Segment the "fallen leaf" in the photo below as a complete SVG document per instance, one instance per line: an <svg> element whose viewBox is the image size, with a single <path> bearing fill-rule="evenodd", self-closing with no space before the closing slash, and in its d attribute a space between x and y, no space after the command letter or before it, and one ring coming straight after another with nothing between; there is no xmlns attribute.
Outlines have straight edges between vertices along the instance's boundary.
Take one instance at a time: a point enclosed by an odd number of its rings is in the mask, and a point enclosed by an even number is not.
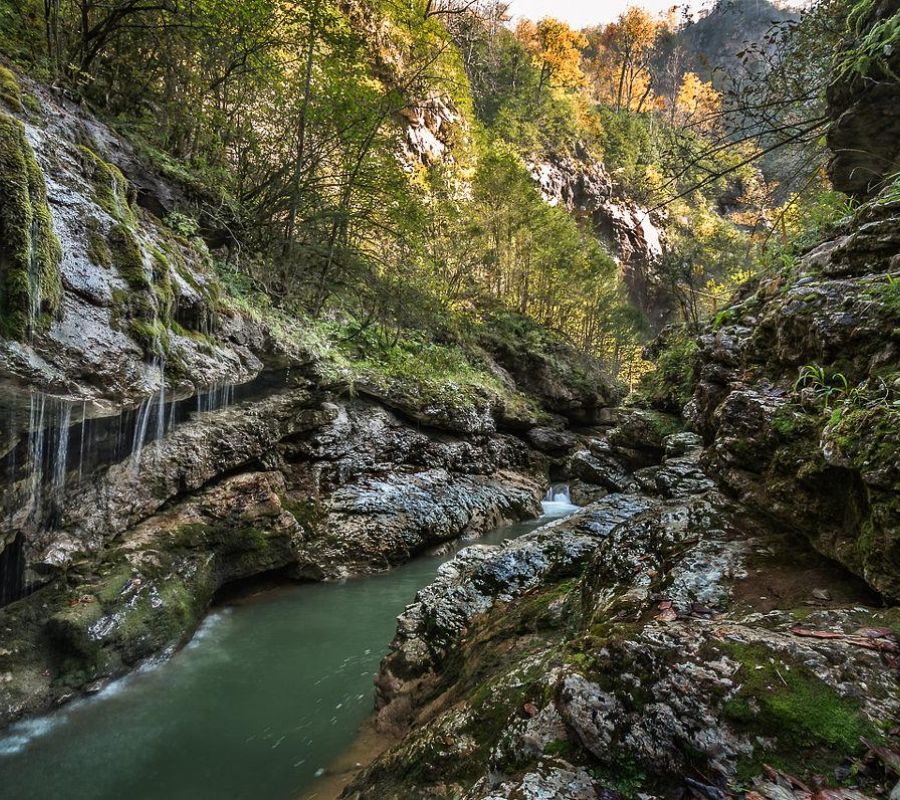
<svg viewBox="0 0 900 800"><path fill-rule="evenodd" d="M900 644L894 641L887 639L874 639L850 637L846 637L848 642L858 647L881 652L894 653L900 653Z"/></svg>

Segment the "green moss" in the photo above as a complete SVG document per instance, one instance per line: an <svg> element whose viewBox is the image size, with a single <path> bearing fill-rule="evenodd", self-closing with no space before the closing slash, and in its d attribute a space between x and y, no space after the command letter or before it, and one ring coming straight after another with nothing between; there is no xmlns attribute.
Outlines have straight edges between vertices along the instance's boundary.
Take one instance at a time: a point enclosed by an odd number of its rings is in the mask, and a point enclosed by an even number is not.
<svg viewBox="0 0 900 800"><path fill-rule="evenodd" d="M287 496L280 495L280 501L283 508L291 514L304 530L309 533L314 533L319 527L326 517L325 511L320 504L313 500L300 501L300 502L290 500Z"/></svg>
<svg viewBox="0 0 900 800"><path fill-rule="evenodd" d="M134 339L140 343L146 352L161 355L168 354L170 347L169 330L164 324L157 320L149 320L141 318L135 318L129 321L129 329Z"/></svg>
<svg viewBox="0 0 900 800"><path fill-rule="evenodd" d="M23 112L22 96L20 87L16 78L10 70L4 67L0 66L0 101L6 104L9 108L18 113Z"/></svg>
<svg viewBox="0 0 900 800"><path fill-rule="evenodd" d="M151 282L146 271L142 249L135 235L130 227L123 223L117 223L110 232L108 239L108 244L112 257L113 264L131 289L140 291L152 289Z"/></svg>
<svg viewBox="0 0 900 800"><path fill-rule="evenodd" d="M554 740L546 744L543 749L544 754L550 756L558 756L569 760L573 760L573 756L579 752L579 748L570 741L566 739L564 740Z"/></svg>
<svg viewBox="0 0 900 800"><path fill-rule="evenodd" d="M25 108L32 114L40 114L43 109L40 100L32 94L24 94L22 100L22 102Z"/></svg>
<svg viewBox="0 0 900 800"><path fill-rule="evenodd" d="M852 468L862 476L866 503L857 538L851 550L842 554L844 560L878 590L889 597L900 598L900 468L897 461L897 453L900 449L900 410L890 398L870 407L872 400L864 396L848 401L826 430L825 439ZM893 386L897 378L892 375L886 386Z"/></svg>
<svg viewBox="0 0 900 800"><path fill-rule="evenodd" d="M43 175L25 135L24 126L11 116L0 112L0 234L0 336L8 338L24 338L32 329L42 312L53 316L60 310L63 290L59 267L62 257L62 249L54 234Z"/></svg>
<svg viewBox="0 0 900 800"><path fill-rule="evenodd" d="M782 439L790 440L800 436L813 435L817 440L819 426L821 422L820 417L805 413L801 407L791 404L785 404L777 409L772 422L772 427Z"/></svg>
<svg viewBox="0 0 900 800"><path fill-rule="evenodd" d="M99 223L95 220L91 220L88 225L87 233L88 237L87 255L93 264L107 268L113 267L113 255L106 237L100 232Z"/></svg>
<svg viewBox="0 0 900 800"><path fill-rule="evenodd" d="M132 227L135 220L128 197L129 183L119 168L105 161L91 149L82 145L79 149L87 178L91 181L93 188L93 199L102 209L119 222Z"/></svg>
<svg viewBox="0 0 900 800"><path fill-rule="evenodd" d="M634 757L626 754L612 752L606 763L592 770L593 775L597 781L607 787L611 788L629 800L648 793L648 789L652 789L651 782L647 772ZM651 790L650 795L663 794Z"/></svg>
<svg viewBox="0 0 900 800"><path fill-rule="evenodd" d="M772 751L757 747L752 758L741 764L741 777L747 778L757 774L763 763L770 763L801 775L820 770L825 772L860 749L860 737L877 737L877 732L864 716L859 702L842 697L804 666L785 662L780 656L762 645L724 642L719 647L742 667L735 679L740 682L740 690L723 705L723 717L733 726L759 737L777 741Z"/></svg>

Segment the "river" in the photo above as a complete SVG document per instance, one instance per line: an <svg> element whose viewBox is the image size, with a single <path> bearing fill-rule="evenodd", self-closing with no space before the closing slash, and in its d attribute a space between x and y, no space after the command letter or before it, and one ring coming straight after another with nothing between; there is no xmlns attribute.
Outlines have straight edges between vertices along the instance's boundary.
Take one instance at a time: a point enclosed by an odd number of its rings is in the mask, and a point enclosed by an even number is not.
<svg viewBox="0 0 900 800"><path fill-rule="evenodd" d="M290 800L315 791L317 782L327 782L329 767L351 748L373 707L373 678L395 630L396 618L453 553L416 559L389 572L333 584L303 584L263 592L213 609L189 644L171 658L151 663L93 696L67 705L54 714L17 724L0 737L0 797L11 800L115 800L144 798L155 800ZM531 531L551 518L567 515L574 510L564 493L551 494L541 518L497 530L477 542L496 543Z"/></svg>

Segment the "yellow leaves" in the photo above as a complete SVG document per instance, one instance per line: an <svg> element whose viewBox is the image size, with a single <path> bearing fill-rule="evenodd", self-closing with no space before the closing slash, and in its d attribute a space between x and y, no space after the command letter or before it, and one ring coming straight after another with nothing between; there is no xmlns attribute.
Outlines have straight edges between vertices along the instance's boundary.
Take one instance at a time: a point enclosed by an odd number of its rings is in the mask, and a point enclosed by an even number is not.
<svg viewBox="0 0 900 800"><path fill-rule="evenodd" d="M619 18L617 24L619 34L624 46L630 48L634 51L647 50L653 46L660 28L660 22L644 9L633 5L625 11Z"/></svg>
<svg viewBox="0 0 900 800"><path fill-rule="evenodd" d="M584 83L584 74L581 69L581 49L587 46L587 40L581 33L574 30L565 23L551 17L545 17L537 23L523 18L516 27L516 36L534 58L536 64L541 70L542 84L548 82L557 87L576 88Z"/></svg>
<svg viewBox="0 0 900 800"><path fill-rule="evenodd" d="M683 79L675 100L676 119L683 125L695 125L701 129L709 129L714 126L716 117L722 106L722 95L714 89L710 82L703 82L694 72L686 72Z"/></svg>
<svg viewBox="0 0 900 800"><path fill-rule="evenodd" d="M658 35L666 24L639 7L631 7L621 14L617 21L591 33L591 39L595 53L589 64L589 71L596 95L600 101L615 105L616 109L625 109L638 112L654 106L657 102L651 90L652 77L650 68Z"/></svg>

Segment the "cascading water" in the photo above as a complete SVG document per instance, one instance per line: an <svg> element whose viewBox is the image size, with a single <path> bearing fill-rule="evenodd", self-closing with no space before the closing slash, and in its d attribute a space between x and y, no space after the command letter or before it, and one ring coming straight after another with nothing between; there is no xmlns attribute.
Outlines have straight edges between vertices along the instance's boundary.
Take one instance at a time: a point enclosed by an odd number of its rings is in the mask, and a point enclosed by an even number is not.
<svg viewBox="0 0 900 800"><path fill-rule="evenodd" d="M558 515L571 513L579 507L572 503L570 493L569 486L565 484L552 484L543 498L542 505L545 514Z"/></svg>
<svg viewBox="0 0 900 800"><path fill-rule="evenodd" d="M0 435L0 510L0 535L20 534L5 545L0 537L0 607L28 593L25 546L34 534L65 524L66 497L98 471L128 460L136 469L141 468L141 453L155 443L156 460L163 458L162 443L166 435L197 413L221 412L240 400L256 399L283 388L290 380L291 372L282 370L258 374L256 379L240 384L222 382L188 396L174 397L164 387L135 406L112 413L88 403L36 392L23 393L21 388L0 386L0 415L9 423ZM161 379L163 366L157 360L156 369ZM152 463L143 465L143 469L154 468Z"/></svg>

